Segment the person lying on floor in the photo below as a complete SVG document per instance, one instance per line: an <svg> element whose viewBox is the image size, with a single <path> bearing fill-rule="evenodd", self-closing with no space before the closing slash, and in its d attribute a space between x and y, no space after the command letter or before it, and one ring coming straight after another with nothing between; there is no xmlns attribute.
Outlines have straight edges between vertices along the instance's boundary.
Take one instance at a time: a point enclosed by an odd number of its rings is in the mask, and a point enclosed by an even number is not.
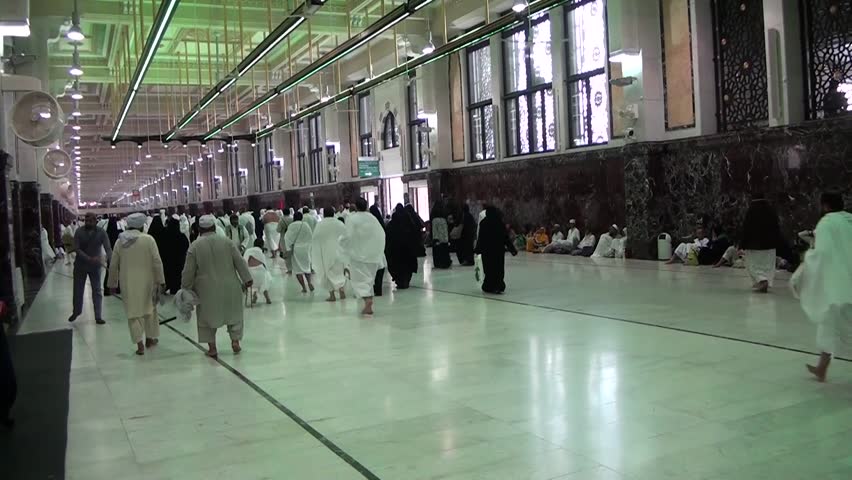
<svg viewBox="0 0 852 480"><path fill-rule="evenodd" d="M720 261L725 253L732 244L731 240L720 226L714 226L712 230L712 237L707 247L699 250L698 255L698 261L699 265L715 265Z"/></svg>

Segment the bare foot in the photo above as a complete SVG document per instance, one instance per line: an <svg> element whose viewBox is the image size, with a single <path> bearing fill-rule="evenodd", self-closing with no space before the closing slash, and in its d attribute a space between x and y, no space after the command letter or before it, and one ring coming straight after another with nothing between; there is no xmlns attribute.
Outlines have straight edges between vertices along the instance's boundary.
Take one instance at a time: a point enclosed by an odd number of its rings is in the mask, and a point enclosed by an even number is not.
<svg viewBox="0 0 852 480"><path fill-rule="evenodd" d="M239 341L232 341L231 345L232 347L232 351L236 354L238 354L242 351Z"/></svg>
<svg viewBox="0 0 852 480"><path fill-rule="evenodd" d="M204 354L207 356L214 359L218 358L218 351L215 349L210 349Z"/></svg>
<svg viewBox="0 0 852 480"><path fill-rule="evenodd" d="M335 302L336 300L336 298L333 292L328 296L325 301L330 302Z"/></svg>
<svg viewBox="0 0 852 480"><path fill-rule="evenodd" d="M767 293L769 288L768 281L764 280L764 281L757 282L753 287L755 292L760 293Z"/></svg>
<svg viewBox="0 0 852 480"><path fill-rule="evenodd" d="M807 363L806 367L808 371L816 377L819 382L825 382L826 378L826 369L820 369L819 367L808 364Z"/></svg>
<svg viewBox="0 0 852 480"><path fill-rule="evenodd" d="M366 306L362 309L361 313L362 315L367 316L372 316L374 313L371 306Z"/></svg>
<svg viewBox="0 0 852 480"><path fill-rule="evenodd" d="M145 347L143 343L141 341L137 343L137 349L135 353L137 355L144 355L145 351Z"/></svg>

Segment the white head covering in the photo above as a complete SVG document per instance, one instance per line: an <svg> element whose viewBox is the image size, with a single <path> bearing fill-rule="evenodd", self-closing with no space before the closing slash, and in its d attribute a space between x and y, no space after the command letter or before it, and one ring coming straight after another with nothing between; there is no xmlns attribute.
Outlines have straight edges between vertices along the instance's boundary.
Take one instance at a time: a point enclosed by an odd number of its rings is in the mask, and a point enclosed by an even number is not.
<svg viewBox="0 0 852 480"><path fill-rule="evenodd" d="M135 229L142 229L145 225L147 220L147 216L142 213L133 213L126 218L126 221L128 228Z"/></svg>
<svg viewBox="0 0 852 480"><path fill-rule="evenodd" d="M574 219L570 219L569 221L569 225L570 223L571 225L576 224L576 220Z"/></svg>
<svg viewBox="0 0 852 480"><path fill-rule="evenodd" d="M208 214L200 217L199 221L198 219L199 228L205 229L209 229L215 226L216 217L212 215Z"/></svg>

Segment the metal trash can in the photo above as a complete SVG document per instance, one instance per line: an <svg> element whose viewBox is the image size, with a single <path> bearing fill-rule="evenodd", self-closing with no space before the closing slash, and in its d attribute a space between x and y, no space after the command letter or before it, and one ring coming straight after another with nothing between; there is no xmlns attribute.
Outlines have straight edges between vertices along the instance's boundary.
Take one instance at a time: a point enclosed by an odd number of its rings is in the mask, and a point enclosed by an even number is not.
<svg viewBox="0 0 852 480"><path fill-rule="evenodd" d="M663 233L658 236L657 241L657 251L659 260L669 260L672 255L672 240L670 235L666 233Z"/></svg>

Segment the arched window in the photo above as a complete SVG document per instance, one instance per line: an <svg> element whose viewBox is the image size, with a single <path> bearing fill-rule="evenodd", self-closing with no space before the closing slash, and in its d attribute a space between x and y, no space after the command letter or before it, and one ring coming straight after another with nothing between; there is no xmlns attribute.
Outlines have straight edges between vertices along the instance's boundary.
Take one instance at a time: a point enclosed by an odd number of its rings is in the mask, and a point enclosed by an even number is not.
<svg viewBox="0 0 852 480"><path fill-rule="evenodd" d="M386 149L395 148L399 146L398 138L396 134L396 123L395 116L389 110L384 117L382 132L383 148Z"/></svg>

